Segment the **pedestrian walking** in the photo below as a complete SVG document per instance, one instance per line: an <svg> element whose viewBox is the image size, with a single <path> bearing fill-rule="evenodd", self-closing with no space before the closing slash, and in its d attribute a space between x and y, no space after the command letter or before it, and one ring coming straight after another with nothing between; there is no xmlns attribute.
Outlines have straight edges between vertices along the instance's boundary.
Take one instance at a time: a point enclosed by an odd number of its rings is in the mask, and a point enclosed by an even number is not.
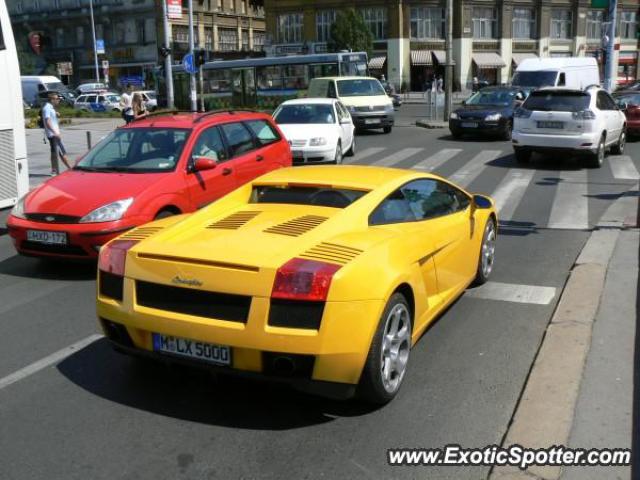
<svg viewBox="0 0 640 480"><path fill-rule="evenodd" d="M473 76L472 87L472 92L474 93L478 91L480 87L479 86L479 82L478 77Z"/></svg>
<svg viewBox="0 0 640 480"><path fill-rule="evenodd" d="M147 116L148 112L145 105L141 93L135 92L132 98L132 114L133 116L132 120L138 120Z"/></svg>
<svg viewBox="0 0 640 480"><path fill-rule="evenodd" d="M132 85L129 83L127 83L125 92L121 96L120 104L122 108L122 117L128 125L134 118L132 107L133 91Z"/></svg>
<svg viewBox="0 0 640 480"><path fill-rule="evenodd" d="M42 109L42 124L44 129L45 135L49 141L50 147L51 175L58 175L59 171L58 156L62 161L68 170L71 168L68 161L66 150L62 141L58 118L58 114L54 108L60 103L60 94L51 91L48 95L48 100Z"/></svg>
<svg viewBox="0 0 640 480"><path fill-rule="evenodd" d="M437 87L438 93L443 93L443 80L442 76L438 76L437 81Z"/></svg>

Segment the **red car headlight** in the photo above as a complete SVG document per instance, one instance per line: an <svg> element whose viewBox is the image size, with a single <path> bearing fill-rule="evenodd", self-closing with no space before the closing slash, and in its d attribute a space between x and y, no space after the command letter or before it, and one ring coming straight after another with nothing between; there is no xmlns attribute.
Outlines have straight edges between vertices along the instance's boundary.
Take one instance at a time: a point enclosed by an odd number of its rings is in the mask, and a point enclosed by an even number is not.
<svg viewBox="0 0 640 480"><path fill-rule="evenodd" d="M114 240L101 248L99 256L98 265L99 270L116 275L124 276L127 251L139 242L136 240Z"/></svg>
<svg viewBox="0 0 640 480"><path fill-rule="evenodd" d="M271 296L273 298L296 300L319 301L325 301L334 275L341 267L338 265L309 260L294 258L278 269L274 283Z"/></svg>

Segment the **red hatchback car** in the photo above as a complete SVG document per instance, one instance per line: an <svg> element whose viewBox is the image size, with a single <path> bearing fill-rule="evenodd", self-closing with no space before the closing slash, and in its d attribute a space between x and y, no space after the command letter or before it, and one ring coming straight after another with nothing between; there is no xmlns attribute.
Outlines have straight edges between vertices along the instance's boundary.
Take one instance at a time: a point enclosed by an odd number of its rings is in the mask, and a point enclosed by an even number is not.
<svg viewBox="0 0 640 480"><path fill-rule="evenodd" d="M614 97L618 105L625 114L627 121L627 132L628 136L636 136L640 135L640 91L622 91L614 93Z"/></svg>
<svg viewBox="0 0 640 480"><path fill-rule="evenodd" d="M114 131L81 158L71 170L49 180L20 199L8 218L7 227L18 252L24 255L91 259L97 257L100 246L124 231L164 216L194 211L212 202L247 182L269 171L293 164L290 147L271 117L263 113L238 111L179 114L148 117Z"/></svg>

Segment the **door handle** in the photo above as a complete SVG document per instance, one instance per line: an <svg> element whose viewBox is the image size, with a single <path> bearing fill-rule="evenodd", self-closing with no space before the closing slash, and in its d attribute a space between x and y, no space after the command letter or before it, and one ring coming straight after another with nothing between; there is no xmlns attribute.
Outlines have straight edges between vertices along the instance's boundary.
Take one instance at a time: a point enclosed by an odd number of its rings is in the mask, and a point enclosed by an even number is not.
<svg viewBox="0 0 640 480"><path fill-rule="evenodd" d="M226 176L232 173L232 169L228 168L224 168L222 171L222 175Z"/></svg>
<svg viewBox="0 0 640 480"><path fill-rule="evenodd" d="M263 161L264 159L265 158L261 155L257 155L256 157L256 161L259 162Z"/></svg>

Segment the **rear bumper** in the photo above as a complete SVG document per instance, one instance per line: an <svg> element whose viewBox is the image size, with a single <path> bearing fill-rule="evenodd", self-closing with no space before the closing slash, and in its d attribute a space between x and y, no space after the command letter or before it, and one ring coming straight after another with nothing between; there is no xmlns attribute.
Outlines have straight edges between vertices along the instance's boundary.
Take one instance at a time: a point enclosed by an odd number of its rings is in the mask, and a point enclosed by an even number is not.
<svg viewBox="0 0 640 480"><path fill-rule="evenodd" d="M512 134L512 143L515 148L526 148L535 151L550 150L588 152L596 152L600 136L597 132L586 132L581 134L571 135L538 134L528 133L524 133L514 130Z"/></svg>

